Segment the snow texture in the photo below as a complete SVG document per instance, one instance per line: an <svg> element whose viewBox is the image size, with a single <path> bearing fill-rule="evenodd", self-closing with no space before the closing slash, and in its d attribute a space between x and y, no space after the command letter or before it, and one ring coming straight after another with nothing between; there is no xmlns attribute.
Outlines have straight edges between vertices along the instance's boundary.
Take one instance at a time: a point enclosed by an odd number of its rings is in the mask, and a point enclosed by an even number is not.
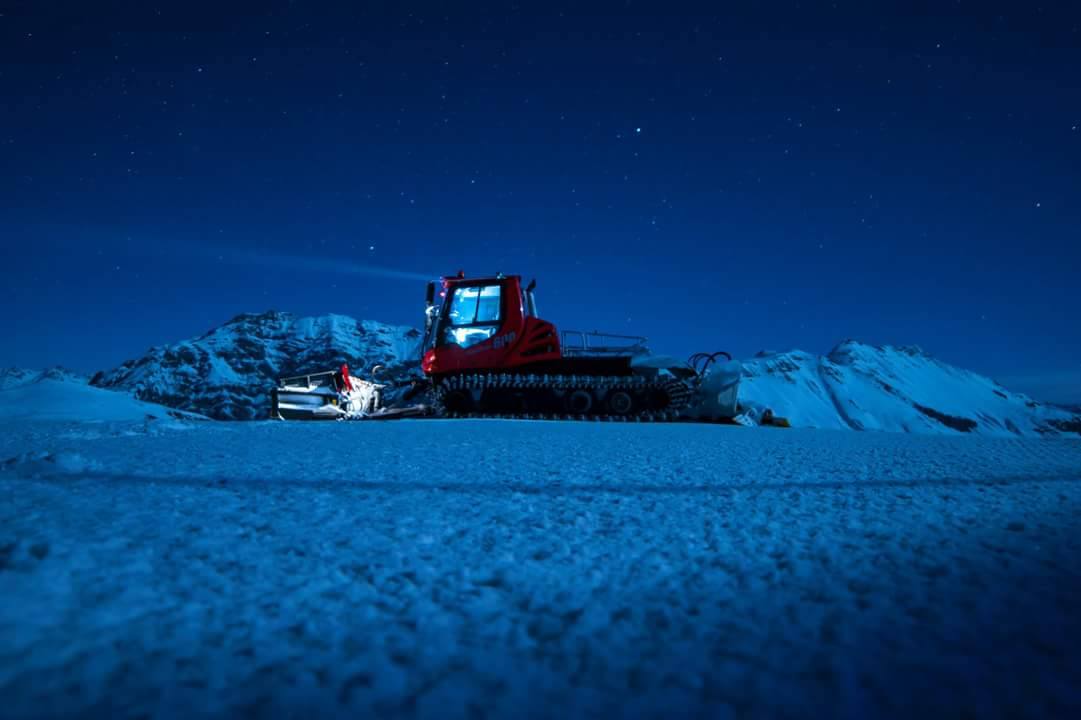
<svg viewBox="0 0 1081 720"><path fill-rule="evenodd" d="M3 420L0 427L0 703L5 718L108 717L576 718L581 717L1081 717L1081 440L937 436L714 426L497 421L402 421L394 423L80 423Z"/></svg>
<svg viewBox="0 0 1081 720"><path fill-rule="evenodd" d="M356 374L366 373L378 364L388 367L393 375L417 367L421 333L413 328L391 326L371 321L360 321L340 315L300 318L281 312L242 315L198 338L166 346L151 348L145 356L94 376L91 385L131 391L138 398L222 420L266 419L270 409L270 391L281 377L336 369L346 362Z"/></svg>

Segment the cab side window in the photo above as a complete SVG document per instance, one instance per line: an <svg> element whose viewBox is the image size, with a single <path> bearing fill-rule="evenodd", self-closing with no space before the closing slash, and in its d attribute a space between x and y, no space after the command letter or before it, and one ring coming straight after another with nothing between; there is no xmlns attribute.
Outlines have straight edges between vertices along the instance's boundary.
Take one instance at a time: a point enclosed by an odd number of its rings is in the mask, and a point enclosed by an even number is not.
<svg viewBox="0 0 1081 720"><path fill-rule="evenodd" d="M480 287L476 317L475 322L481 323L488 322L498 322L500 318L500 286L496 285Z"/></svg>

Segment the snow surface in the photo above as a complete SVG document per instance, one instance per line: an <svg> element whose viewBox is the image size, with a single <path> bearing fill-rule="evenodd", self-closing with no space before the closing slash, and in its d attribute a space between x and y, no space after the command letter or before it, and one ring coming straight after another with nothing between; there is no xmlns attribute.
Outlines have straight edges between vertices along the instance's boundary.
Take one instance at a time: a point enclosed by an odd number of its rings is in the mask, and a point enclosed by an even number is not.
<svg viewBox="0 0 1081 720"><path fill-rule="evenodd" d="M394 423L73 423L0 420L0 704L4 718L95 716L457 717L1081 717L1081 440L935 436L713 426L496 421L402 421Z"/></svg>
<svg viewBox="0 0 1081 720"><path fill-rule="evenodd" d="M45 371L10 369L0 374L0 421L50 420L82 421L96 423L108 422L149 421L172 418L201 419L197 415L138 400L127 393L87 386L87 378L55 367Z"/></svg>

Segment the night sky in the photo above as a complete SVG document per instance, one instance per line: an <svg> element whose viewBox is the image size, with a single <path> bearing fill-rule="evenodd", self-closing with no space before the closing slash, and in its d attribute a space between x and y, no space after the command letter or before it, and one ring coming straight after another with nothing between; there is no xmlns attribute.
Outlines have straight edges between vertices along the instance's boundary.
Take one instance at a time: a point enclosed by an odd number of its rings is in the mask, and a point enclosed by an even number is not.
<svg viewBox="0 0 1081 720"><path fill-rule="evenodd" d="M505 272L537 278L539 313L561 326L648 335L654 350L679 355L724 348L744 357L761 349L825 351L848 336L874 343L912 344L1048 400L1081 399L1081 5L990 2L876 3L482 3L236 2L201 3L7 2L0 2L0 244L3 248L0 365L66 365L86 372L115 365L156 345L198 335L242 312L340 313L398 324L421 324L424 276Z"/></svg>

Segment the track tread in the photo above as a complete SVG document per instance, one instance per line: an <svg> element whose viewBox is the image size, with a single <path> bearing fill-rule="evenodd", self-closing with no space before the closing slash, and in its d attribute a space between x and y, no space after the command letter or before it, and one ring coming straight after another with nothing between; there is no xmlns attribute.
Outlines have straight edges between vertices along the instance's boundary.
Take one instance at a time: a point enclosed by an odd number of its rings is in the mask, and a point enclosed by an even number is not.
<svg viewBox="0 0 1081 720"><path fill-rule="evenodd" d="M688 406L695 390L690 383L671 377L650 378L640 375L631 376L519 375L488 373L450 376L435 384L432 390L434 415L451 418L481 418L632 422L672 422L679 419L679 411ZM563 412L538 413L534 412L511 413L500 411L447 412L443 400L447 393L460 390L483 391L495 389L535 390L539 392L563 391L577 388L590 390L596 396L597 391L607 391L617 388L624 388L641 393L663 392L669 400L663 409L647 407L626 415L615 415L607 413L570 414Z"/></svg>

